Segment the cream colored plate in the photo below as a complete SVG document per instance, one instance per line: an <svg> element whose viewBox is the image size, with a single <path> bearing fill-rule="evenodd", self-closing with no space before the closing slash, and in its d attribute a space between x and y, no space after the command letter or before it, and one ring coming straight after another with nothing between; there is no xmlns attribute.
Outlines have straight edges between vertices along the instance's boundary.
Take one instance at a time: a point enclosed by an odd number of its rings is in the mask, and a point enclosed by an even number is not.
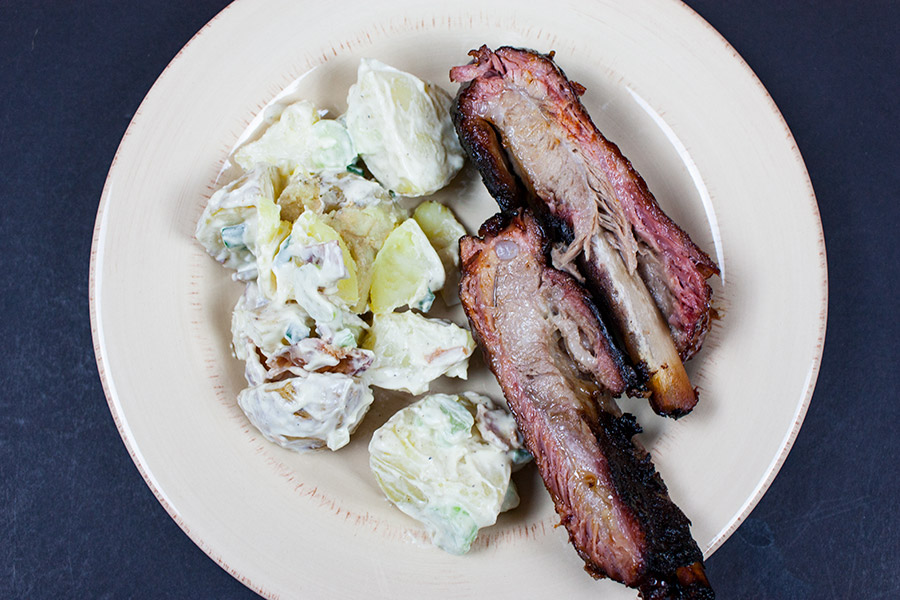
<svg viewBox="0 0 900 600"><path fill-rule="evenodd" d="M482 535L470 555L455 558L425 544L419 526L383 500L368 470L366 447L371 431L391 414L397 400L378 402L349 447L335 453L296 455L265 442L249 425L233 400L243 385L241 366L228 351L230 311L241 289L192 240L192 230L229 152L267 105L286 90L340 112L359 57L374 57L455 90L446 77L450 67L467 61L467 51L484 43L552 50L569 76L588 87L584 101L598 125L637 166L663 206L721 266L722 278L714 281L717 320L702 352L688 366L702 399L694 413L677 422L653 416L642 401L623 402L647 428L643 436L677 503L693 521L694 536L707 555L722 543L758 501L782 463L798 431L814 387L824 338L827 288L824 244L814 194L791 134L764 88L727 42L687 7L671 0L564 2L521 0L487 3L471 0L436 3L347 0L337 9L325 3L239 0L214 19L176 57L149 92L124 137L109 174L97 217L91 264L91 314L98 364L112 413L134 461L166 510L204 551L247 586L268 597L387 598L553 597L574 598L633 598L635 593L610 582L596 582L585 574L532 468L518 477L524 504ZM470 168L443 197L472 230L496 208ZM479 360L473 362L472 388L496 392L496 385Z"/></svg>

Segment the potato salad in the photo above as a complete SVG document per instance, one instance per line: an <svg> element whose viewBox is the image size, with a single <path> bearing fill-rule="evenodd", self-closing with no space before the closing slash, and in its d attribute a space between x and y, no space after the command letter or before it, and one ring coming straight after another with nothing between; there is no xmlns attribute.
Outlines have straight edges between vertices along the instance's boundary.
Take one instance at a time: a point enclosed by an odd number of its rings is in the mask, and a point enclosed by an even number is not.
<svg viewBox="0 0 900 600"><path fill-rule="evenodd" d="M449 118L450 97L436 86L374 60L362 60L356 84L349 89L347 114L332 119L306 99L289 105L256 139L239 147L230 158L243 172L212 194L195 229L196 240L246 288L233 309L231 339L234 356L243 363L247 386L236 399L251 424L268 440L292 451L337 450L346 445L376 398L373 387L422 395L439 376L467 379L468 361L476 346L469 330L457 324L427 316L439 292L447 306L458 301L458 240L466 232L447 206L430 200L420 201L413 214L400 199L426 196L445 186L461 168L464 159ZM370 444L373 473L388 498L403 511L424 523L438 546L456 554L467 551L479 528L493 523L500 512L518 501L510 478L511 466L525 456L511 416L486 398L469 393L461 396L431 395L402 410L376 433ZM426 455L434 459L427 469L422 461Z"/></svg>
<svg viewBox="0 0 900 600"><path fill-rule="evenodd" d="M424 524L434 544L450 553L462 554L468 551L480 528L494 524L500 512L513 508L520 503L516 488L510 477L513 467L521 465L528 457L522 446L513 417L507 412L498 408L486 397L471 392L460 395L432 394L401 410L375 432L369 446L371 466L379 485L389 499L401 510Z"/></svg>

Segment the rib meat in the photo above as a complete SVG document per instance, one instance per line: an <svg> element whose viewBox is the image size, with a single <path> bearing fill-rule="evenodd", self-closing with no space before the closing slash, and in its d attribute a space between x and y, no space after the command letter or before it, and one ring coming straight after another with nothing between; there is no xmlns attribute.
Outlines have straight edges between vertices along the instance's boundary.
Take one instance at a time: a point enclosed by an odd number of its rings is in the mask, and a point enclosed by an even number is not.
<svg viewBox="0 0 900 600"><path fill-rule="evenodd" d="M660 208L644 182L618 148L599 133L578 98L585 88L567 79L551 58L528 50L505 47L493 52L484 46L472 53L473 63L451 69L451 79L463 84L455 102L454 119L460 141L479 169L487 187L505 212L528 203L567 247L560 257L562 263L576 261L594 295L613 319L621 339L633 361L648 372L652 404L658 413L677 416L687 413L697 400L682 363L699 349L709 327L711 290L705 281L719 269Z"/></svg>
<svg viewBox="0 0 900 600"><path fill-rule="evenodd" d="M670 501L665 485L655 470L648 454L631 438L641 430L631 415L623 415L604 389L612 387L603 377L614 372L591 349L605 335L586 294L572 277L547 265L543 232L530 214L522 213L514 217L499 215L482 225L479 238L467 236L460 241L462 270L460 298L473 330L500 385L573 544L593 577L609 577L640 590L643 598L714 598L703 569L701 552L689 533L690 520Z"/></svg>

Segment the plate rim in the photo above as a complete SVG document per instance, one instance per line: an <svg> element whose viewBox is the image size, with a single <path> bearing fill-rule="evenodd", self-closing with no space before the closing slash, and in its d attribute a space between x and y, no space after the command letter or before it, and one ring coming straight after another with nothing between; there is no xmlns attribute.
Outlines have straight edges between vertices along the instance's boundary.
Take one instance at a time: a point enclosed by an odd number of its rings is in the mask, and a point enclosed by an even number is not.
<svg viewBox="0 0 900 600"><path fill-rule="evenodd" d="M141 117L142 109L161 84L176 62L182 59L185 52L223 16L237 5L247 4L249 0L234 0L217 13L192 36L167 64L145 94L128 125L117 148L104 181L92 235L89 269L88 292L91 334L96 363L106 401L117 430L135 466L146 484L169 516L199 549L223 569L245 586L263 597L276 598L275 594L232 567L194 531L171 504L146 465L125 421L112 376L106 366L106 352L100 316L99 288L103 261L105 221L113 176L124 143ZM688 12L689 17L710 32L730 55L730 59L758 89L767 103L767 112L776 119L785 132L789 149L806 189L805 200L812 211L819 262L821 305L818 312L818 329L814 351L805 382L802 401L798 404L794 419L782 442L780 451L772 460L757 485L740 510L720 531L704 554L706 561L729 538L759 503L780 471L795 442L807 414L820 372L827 326L829 289L827 255L823 226L815 192L805 162L791 130L773 97L747 62L723 35L695 10L680 0L664 0Z"/></svg>

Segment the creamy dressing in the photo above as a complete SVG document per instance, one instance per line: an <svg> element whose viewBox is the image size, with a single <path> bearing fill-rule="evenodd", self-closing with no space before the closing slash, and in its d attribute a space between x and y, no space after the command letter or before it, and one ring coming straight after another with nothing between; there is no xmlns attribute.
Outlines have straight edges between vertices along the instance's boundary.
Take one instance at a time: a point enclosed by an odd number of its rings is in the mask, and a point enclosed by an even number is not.
<svg viewBox="0 0 900 600"><path fill-rule="evenodd" d="M363 347L373 351L376 356L375 364L364 375L371 384L387 389L400 390L416 395L426 391L430 382L442 375L467 379L468 360L475 348L475 344L470 332L452 323L435 319L428 319L409 311L375 316L371 328L363 341Z"/></svg>
<svg viewBox="0 0 900 600"><path fill-rule="evenodd" d="M311 102L305 100L287 106L278 119L267 128L260 138L241 147L234 154L234 162L247 171L259 164L276 165L288 173L298 170L309 172L324 169L344 168L355 160L357 153L345 126L338 120L324 120Z"/></svg>
<svg viewBox="0 0 900 600"><path fill-rule="evenodd" d="M266 383L245 389L238 396L238 403L253 425L269 440L283 447L294 450L311 450L326 447L334 451L347 444L351 434L362 420L373 400L373 395L367 386L355 378L340 373L311 373L303 377L297 377L273 383Z"/></svg>
<svg viewBox="0 0 900 600"><path fill-rule="evenodd" d="M320 241L324 231L315 229L321 227L327 228L327 234L337 237L336 232L318 221L314 215L305 212L294 224L290 235L282 243L273 261L272 270L277 284L273 301L280 303L294 301L315 321L317 330L321 337L327 337L329 341L338 340L338 345L355 344L359 330L363 325L360 319L349 311L347 304L340 296L339 284L351 276L347 261L351 259L338 240ZM349 291L356 294L355 271L353 266L354 280Z"/></svg>
<svg viewBox="0 0 900 600"><path fill-rule="evenodd" d="M240 146L231 159L246 172L211 196L194 234L210 255L248 284L232 315L232 346L235 357L244 362L247 385L236 402L265 439L296 452L344 447L374 401L370 385L420 394L440 375L465 379L474 341L468 330L449 322L426 318L414 312L389 312L404 305L428 311L437 291L459 266L457 239L465 232L446 207L427 202L412 220L392 192L412 197L429 194L446 185L462 166L463 156L449 117L450 97L439 88L376 61L364 60L348 98L348 115L331 121L306 100L288 105L258 138ZM476 393L451 396L436 393L399 412L375 433L369 447L373 472L385 493L400 509L423 522L437 545L453 553L467 552L479 528L495 523L498 513L519 504L509 473L529 458L510 414ZM386 297L401 284L409 288L401 303L375 310L376 286ZM356 166L358 151L378 181L367 180ZM371 327L358 316L370 309L376 313Z"/></svg>
<svg viewBox="0 0 900 600"><path fill-rule="evenodd" d="M299 304L271 302L260 294L258 287L254 282L250 282L235 307L232 317L232 342L236 358L243 360L247 359L246 352L243 348L248 340L267 357L273 356L285 347L298 342L308 337L314 324L307 312Z"/></svg>
<svg viewBox="0 0 900 600"><path fill-rule="evenodd" d="M359 207L363 207L383 202L388 202L392 200L390 194L378 183L346 170L332 171L323 171L320 175L321 185L326 199L325 206L338 207L352 205Z"/></svg>
<svg viewBox="0 0 900 600"><path fill-rule="evenodd" d="M330 324L339 320L341 312L334 298L337 294L337 283L348 276L348 271L344 262L342 251L337 241L308 244L295 242L293 234L281 246L273 264L273 271L278 282L275 301L280 302L295 300L316 321Z"/></svg>
<svg viewBox="0 0 900 600"><path fill-rule="evenodd" d="M351 138L370 171L387 188L405 196L421 196L433 193L447 184L463 165L463 153L449 117L451 99L446 92L411 75L372 59L363 59L360 63L357 76L357 83L350 88L347 99L348 107L345 119Z"/></svg>
<svg viewBox="0 0 900 600"><path fill-rule="evenodd" d="M499 512L515 507L519 501L515 486L510 477L515 459L521 460L522 444L510 415L494 406L490 399L472 392L457 396L433 394L396 413L389 421L375 432L369 446L370 465L380 486L390 501L407 514L423 523L433 543L448 552L460 554L468 551L480 528L495 524ZM484 431L492 432L487 438Z"/></svg>
<svg viewBox="0 0 900 600"><path fill-rule="evenodd" d="M234 278L241 281L249 281L257 278L260 270L259 259L262 255L263 269L267 266L266 257L274 242L276 246L287 230L281 225L278 208L274 203L276 190L280 188L281 175L276 168L262 166L252 170L215 192L209 201L196 227L195 236L211 256L225 267L236 271Z"/></svg>

